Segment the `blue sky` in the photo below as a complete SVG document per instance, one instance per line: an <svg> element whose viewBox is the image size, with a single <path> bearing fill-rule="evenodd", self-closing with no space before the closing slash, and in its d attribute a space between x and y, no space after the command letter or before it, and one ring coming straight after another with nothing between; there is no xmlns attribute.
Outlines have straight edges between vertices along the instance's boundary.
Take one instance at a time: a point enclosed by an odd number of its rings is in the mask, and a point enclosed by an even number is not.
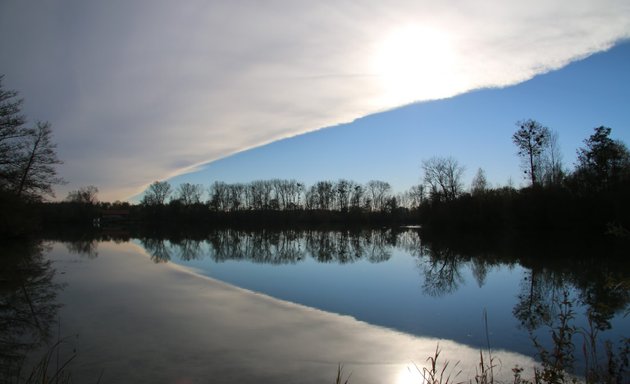
<svg viewBox="0 0 630 384"><path fill-rule="evenodd" d="M58 199L82 186L97 185L101 201L123 200L144 190L152 182L187 173L199 166L252 148L327 127L338 126L215 163L199 181L205 184L216 178L227 181L291 176L306 182L321 178L384 179L401 188L418 181L420 160L432 155L453 155L469 167L469 176L481 165L495 183L501 183L512 174L518 184L518 165L505 130L512 130L515 120L532 117L558 130L569 164L575 147L595 124L608 124L621 136L628 125L618 119L620 83L628 84L620 66L627 62L626 47L603 55L611 62L571 67L571 63L605 51L630 38L630 3L626 0L530 0L522 2L500 0L441 2L430 0L323 0L317 1L269 0L264 2L209 0L117 0L94 2L66 0L0 1L0 69L5 87L19 91L31 124L38 120L51 122L60 159L65 162L58 171L69 183L55 187ZM467 94L459 98L391 110L414 103ZM491 88L504 91L474 91Z"/></svg>
<svg viewBox="0 0 630 384"><path fill-rule="evenodd" d="M310 184L319 180L351 179L360 182L378 179L390 182L399 192L421 180L421 160L436 156L452 156L465 166L467 183L479 167L484 169L490 181L495 184L505 184L511 176L516 186L523 182L515 147L511 140L517 120L532 118L558 132L565 166L570 170L575 162L576 151L595 128L601 125L613 128L612 136L630 144L630 68L630 42L620 44L607 52L599 53L523 83L505 88L474 91L448 99L415 104L361 118L351 123L328 128L279 141L204 165L195 172L171 179L174 184L189 182L207 185L214 181L239 182L272 178L293 178Z"/></svg>

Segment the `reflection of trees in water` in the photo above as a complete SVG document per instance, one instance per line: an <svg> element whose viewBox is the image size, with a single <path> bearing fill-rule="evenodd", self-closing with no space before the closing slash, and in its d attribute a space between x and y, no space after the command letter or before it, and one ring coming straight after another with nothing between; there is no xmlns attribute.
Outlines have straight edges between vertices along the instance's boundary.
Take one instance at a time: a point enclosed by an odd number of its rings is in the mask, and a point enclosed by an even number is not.
<svg viewBox="0 0 630 384"><path fill-rule="evenodd" d="M398 245L414 256L423 278L422 287L425 293L435 296L447 295L456 291L464 280L461 273L463 266L468 266L479 287L484 285L488 271L499 265L510 267L519 264L526 268L513 313L525 329L532 330L549 323L557 316L557 300L566 289L575 292L575 298L584 309L596 328L602 330L610 328L610 320L615 316L630 311L630 277L628 273L628 262L624 256L627 249L618 250L602 249L596 258L591 255L575 254L575 247L562 246L554 248L551 254L547 243L530 245L531 249L517 246L506 248L504 243L497 251L491 251L492 243L445 241L441 239L431 242L425 239L424 243L414 232L402 232L397 239Z"/></svg>
<svg viewBox="0 0 630 384"><path fill-rule="evenodd" d="M80 256L84 256L90 259L98 258L98 244L97 240L93 239L87 240L78 240L68 241L64 242L65 245L69 253L76 254Z"/></svg>
<svg viewBox="0 0 630 384"><path fill-rule="evenodd" d="M459 255L452 250L447 248L425 248L426 256L418 259L417 263L424 276L424 282L422 286L423 291L429 295L434 296L441 296L453 293L458 290L460 284L464 282L460 269L462 261Z"/></svg>
<svg viewBox="0 0 630 384"><path fill-rule="evenodd" d="M537 266L532 267L524 276L517 302L513 310L515 316L524 328L532 331L544 325L549 326L557 316L558 302L565 292L572 292L571 299L575 305L583 306L585 311L584 315L596 330L606 330L611 328L610 321L615 315L622 315L630 309L630 278L621 265L615 272L605 263L601 262L588 266L577 262L574 266L561 269L544 268Z"/></svg>
<svg viewBox="0 0 630 384"><path fill-rule="evenodd" d="M61 286L52 282L55 272L51 266L51 262L44 259L44 246L39 242L32 241L0 246L0 253L2 257L0 261L0 368L0 377L11 380L15 379L19 368L28 352L46 342L50 336L51 326L55 319L59 305L55 300Z"/></svg>
<svg viewBox="0 0 630 384"><path fill-rule="evenodd" d="M185 261L189 261L198 259L202 257L203 253L201 243L202 242L191 239L183 239L173 243L173 244L178 250L177 254L180 259Z"/></svg>
<svg viewBox="0 0 630 384"><path fill-rule="evenodd" d="M515 317L525 329L531 331L551 321L557 317L557 302L560 296L560 292L564 289L565 285L564 280L561 275L547 269L537 268L532 268L525 274L521 283L521 290L517 297L517 301L513 309L513 313Z"/></svg>
<svg viewBox="0 0 630 384"><path fill-rule="evenodd" d="M582 303L587 306L599 328L605 329L610 319L628 307L630 296L626 264L618 265L606 262L607 256L589 261L582 256L563 256L566 251L550 258L549 253L540 254L540 249L546 250L544 244L532 250L501 246L498 250L493 250L491 242L423 241L417 230L410 229L282 230L258 230L227 229L212 231L200 240L187 239L165 240L145 237L140 241L155 262L163 262L175 257L185 260L193 260L208 257L218 262L229 261L246 261L279 265L297 263L310 257L321 263L350 263L362 260L381 262L390 259L394 248L399 248L414 256L422 277L422 289L431 296L443 296L455 292L464 282L463 270L469 268L479 287L484 285L489 271L498 266L512 266L522 263L528 270L524 276L513 313L526 329L535 328L555 315L553 302L557 298L559 290L570 286L576 289Z"/></svg>
<svg viewBox="0 0 630 384"><path fill-rule="evenodd" d="M233 260L244 260L253 261L258 263L281 264L294 263L304 259L304 253L301 245L299 241L300 237L297 231L253 231L226 230L222 231L216 231L210 234L207 239L208 253L212 259L218 262Z"/></svg>
<svg viewBox="0 0 630 384"><path fill-rule="evenodd" d="M597 328L601 330L610 329L610 320L616 315L623 312L627 317L630 312L630 278L624 270L620 268L605 268L599 271L589 268L587 274L581 276L577 276L573 279L574 283L580 290L580 300L589 306L591 318Z"/></svg>
<svg viewBox="0 0 630 384"><path fill-rule="evenodd" d="M325 231L321 230L302 231L298 230L267 230L251 231L232 229L214 231L208 234L204 240L180 239L170 241L154 238L142 238L140 242L155 262L169 261L173 255L185 261L198 259L207 256L218 262L246 260L258 263L279 264L293 264L304 260L309 256L320 262L350 263L363 259L373 262L382 262L391 258L392 248L397 245L398 233L390 230Z"/></svg>
<svg viewBox="0 0 630 384"><path fill-rule="evenodd" d="M166 241L161 239L153 238L144 238L140 240L143 246L150 255L152 260L156 263L168 262L171 258L170 248Z"/></svg>

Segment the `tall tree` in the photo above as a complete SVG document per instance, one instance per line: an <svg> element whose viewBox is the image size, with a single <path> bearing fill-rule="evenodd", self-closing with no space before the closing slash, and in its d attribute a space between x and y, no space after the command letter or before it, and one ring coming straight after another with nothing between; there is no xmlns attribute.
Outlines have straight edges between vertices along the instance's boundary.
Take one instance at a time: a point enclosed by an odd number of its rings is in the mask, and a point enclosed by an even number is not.
<svg viewBox="0 0 630 384"><path fill-rule="evenodd" d="M433 157L422 162L422 169L424 173L424 181L428 188L432 198L438 200L453 200L459 196L463 191L462 177L464 172L464 167L459 164L453 157Z"/></svg>
<svg viewBox="0 0 630 384"><path fill-rule="evenodd" d="M371 199L374 211L380 211L384 210L386 203L390 198L391 189L391 185L386 182L378 180L372 180L367 183L366 189Z"/></svg>
<svg viewBox="0 0 630 384"><path fill-rule="evenodd" d="M25 126L26 120L21 111L23 100L19 98L17 91L4 89L2 85L3 75L0 75L0 188L5 189L13 189L17 175L17 164L22 152L24 145L24 139L30 135L30 131Z"/></svg>
<svg viewBox="0 0 630 384"><path fill-rule="evenodd" d="M547 145L544 149L542 155L542 170L540 179L543 184L547 186L556 186L560 184L564 177L564 173L562 163L562 154L560 150L558 133L551 131Z"/></svg>
<svg viewBox="0 0 630 384"><path fill-rule="evenodd" d="M585 140L586 147L578 150L578 162L576 172L582 183L585 183L588 188L599 189L606 189L613 186L623 178L630 177L630 153L624 143L610 138L611 128L600 126L595 131L589 138Z"/></svg>
<svg viewBox="0 0 630 384"><path fill-rule="evenodd" d="M531 181L531 185L535 187L539 185L539 174L541 167L541 155L549 142L550 130L535 120L530 119L521 121L516 123L518 130L513 134L512 139L518 150L518 154L523 161L524 172Z"/></svg>
<svg viewBox="0 0 630 384"><path fill-rule="evenodd" d="M422 184L412 186L409 190L408 194L410 202L410 208L417 208L424 202L425 194L425 186Z"/></svg>
<svg viewBox="0 0 630 384"><path fill-rule="evenodd" d="M30 130L30 134L24 145L24 151L18 162L17 169L17 177L15 189L17 197L40 198L45 195L55 196L52 189L52 185L64 183L63 179L57 176L56 165L63 163L57 158L56 149L56 145L52 140L52 134L51 125L47 122L38 122L35 129Z"/></svg>
<svg viewBox="0 0 630 384"><path fill-rule="evenodd" d="M92 185L82 187L75 191L69 192L66 198L67 201L71 202L87 204L96 204L98 201L97 195L98 193L98 188Z"/></svg>
<svg viewBox="0 0 630 384"><path fill-rule="evenodd" d="M144 195L142 200L142 204L147 205L164 205L168 199L172 192L172 188L170 184L166 181L155 181L147 188Z"/></svg>
<svg viewBox="0 0 630 384"><path fill-rule="evenodd" d="M488 183L483 169L479 168L475 176L472 181L471 186L471 193L473 196L483 194L488 188Z"/></svg>
<svg viewBox="0 0 630 384"><path fill-rule="evenodd" d="M176 198L180 200L182 204L187 206L195 204L200 203L204 190L203 186L200 184L183 183L178 186L176 193Z"/></svg>

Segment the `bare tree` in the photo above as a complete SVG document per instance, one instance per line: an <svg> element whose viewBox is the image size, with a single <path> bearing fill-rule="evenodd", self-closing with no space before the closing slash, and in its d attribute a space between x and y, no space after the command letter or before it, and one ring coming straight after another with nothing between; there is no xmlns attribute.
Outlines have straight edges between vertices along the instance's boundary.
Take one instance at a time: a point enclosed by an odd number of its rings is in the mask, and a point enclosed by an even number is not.
<svg viewBox="0 0 630 384"><path fill-rule="evenodd" d="M98 188L92 185L82 187L75 191L70 191L66 197L66 201L78 203L89 204L96 204L98 201L97 195L98 193Z"/></svg>
<svg viewBox="0 0 630 384"><path fill-rule="evenodd" d="M51 125L47 122L37 122L34 128L26 128L26 118L21 114L23 100L18 98L18 92L11 90L5 90L2 86L3 75L0 75L0 189L13 193L20 197L39 199L47 195L54 196L52 185L64 183L63 179L57 176L56 165L61 164L56 153L56 145L52 140L52 134Z"/></svg>
<svg viewBox="0 0 630 384"><path fill-rule="evenodd" d="M355 184L353 188L350 191L350 207L355 210L357 210L361 208L364 203L365 189L362 185L358 184Z"/></svg>
<svg viewBox="0 0 630 384"><path fill-rule="evenodd" d="M539 184L540 172L542 168L542 161L541 156L549 141L550 134L550 130L535 120L530 119L521 121L516 123L518 130L513 134L512 139L518 150L518 155L522 158L524 173L531 181L531 185L535 187Z"/></svg>
<svg viewBox="0 0 630 384"><path fill-rule="evenodd" d="M334 201L335 196L335 192L333 183L329 181L321 181L311 186L307 193L307 204L311 209L330 210Z"/></svg>
<svg viewBox="0 0 630 384"><path fill-rule="evenodd" d="M200 184L183 183L178 186L176 193L176 198L180 200L182 204L187 206L200 203L203 192L203 186Z"/></svg>
<svg viewBox="0 0 630 384"><path fill-rule="evenodd" d="M347 211L350 206L350 198L351 192L354 186L354 182L345 179L341 179L336 182L334 188L336 208L341 211Z"/></svg>
<svg viewBox="0 0 630 384"><path fill-rule="evenodd" d="M425 189L424 185L420 184L421 185L416 185L412 186L408 192L409 200L409 208L417 208L424 202L425 194Z"/></svg>
<svg viewBox="0 0 630 384"><path fill-rule="evenodd" d="M142 200L142 204L147 205L163 205L166 203L172 192L172 188L170 184L166 181L155 181L146 190Z"/></svg>
<svg viewBox="0 0 630 384"><path fill-rule="evenodd" d="M235 211L243 208L244 202L244 198L246 187L242 184L236 183L234 184L229 184L227 190L227 198L230 210Z"/></svg>
<svg viewBox="0 0 630 384"><path fill-rule="evenodd" d="M19 160L24 144L23 140L29 136L30 132L24 125L26 121L25 117L21 113L23 100L18 98L17 91L3 89L2 84L3 75L0 75L0 187L10 189L14 185L17 178L17 161Z"/></svg>
<svg viewBox="0 0 630 384"><path fill-rule="evenodd" d="M386 203L390 198L391 192L391 185L387 182L376 180L372 180L367 183L367 190L372 202L372 206L373 210L378 211L384 210Z"/></svg>
<svg viewBox="0 0 630 384"><path fill-rule="evenodd" d="M44 195L55 196L52 187L55 184L60 184L65 181L57 175L56 165L63 163L57 158L56 150L56 145L52 140L52 134L51 125L47 122L38 122L35 129L30 130L30 134L26 142L24 151L17 164L17 175L19 176L15 188L15 192L18 197L40 198Z"/></svg>
<svg viewBox="0 0 630 384"><path fill-rule="evenodd" d="M209 205L216 211L227 211L229 206L228 199L228 185L224 182L215 181L208 189L209 199Z"/></svg>
<svg viewBox="0 0 630 384"><path fill-rule="evenodd" d="M453 157L433 157L422 162L422 167L424 174L424 183L428 188L432 198L439 200L453 200L459 196L463 191L462 177L464 172L464 167L460 165Z"/></svg>
<svg viewBox="0 0 630 384"><path fill-rule="evenodd" d="M471 186L471 193L474 197L476 195L483 194L488 188L488 183L483 169L479 168L475 176L472 181Z"/></svg>
<svg viewBox="0 0 630 384"><path fill-rule="evenodd" d="M551 131L547 145L544 149L541 158L542 171L540 179L543 184L548 186L559 185L564 177L564 173L562 163L562 155L559 144L559 137L557 132Z"/></svg>

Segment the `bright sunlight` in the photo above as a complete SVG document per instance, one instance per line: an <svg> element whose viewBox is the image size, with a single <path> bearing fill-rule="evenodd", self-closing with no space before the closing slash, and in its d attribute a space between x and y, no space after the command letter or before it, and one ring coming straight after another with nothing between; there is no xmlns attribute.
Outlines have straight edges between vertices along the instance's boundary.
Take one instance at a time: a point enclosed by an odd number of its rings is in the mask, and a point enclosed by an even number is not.
<svg viewBox="0 0 630 384"><path fill-rule="evenodd" d="M455 69L455 60L456 56L447 33L438 29L413 25L407 25L392 32L377 46L374 62L374 69L380 80L383 91L384 102L392 106L409 103L420 100L436 99L452 95L458 87Z"/></svg>

